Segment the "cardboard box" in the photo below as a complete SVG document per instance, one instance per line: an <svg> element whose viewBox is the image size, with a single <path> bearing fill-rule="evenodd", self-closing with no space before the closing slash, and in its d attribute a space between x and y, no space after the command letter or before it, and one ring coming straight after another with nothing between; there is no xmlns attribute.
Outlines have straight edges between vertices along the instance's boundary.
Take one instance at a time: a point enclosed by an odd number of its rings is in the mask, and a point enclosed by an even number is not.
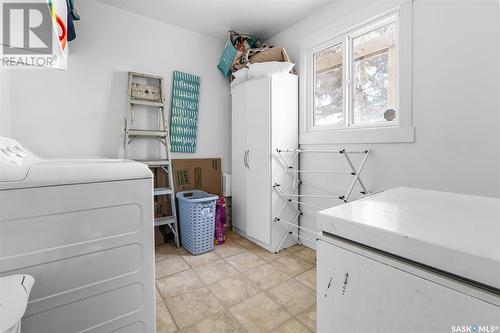
<svg viewBox="0 0 500 333"><path fill-rule="evenodd" d="M160 232L160 227L155 227L154 230L155 246L160 246L164 244L165 244L164 236L163 235L161 231Z"/></svg>
<svg viewBox="0 0 500 333"><path fill-rule="evenodd" d="M213 194L222 195L222 183L221 160L220 158L213 158L209 159L172 159L173 167L174 189L176 193L181 191L196 190L201 190Z"/></svg>
<svg viewBox="0 0 500 333"><path fill-rule="evenodd" d="M174 184L174 188L175 192L193 190L201 190L213 194L222 195L222 182L221 161L220 157L215 159L176 159L172 160ZM156 196L154 199L154 209L155 217L167 216L171 215L171 204L169 196ZM167 174L162 168L151 168L154 176L154 187L169 187ZM169 229L162 225L163 231L158 227L155 228L155 245L158 246L166 243L164 238L167 234Z"/></svg>
<svg viewBox="0 0 500 333"><path fill-rule="evenodd" d="M169 196L166 195L154 196L154 206L155 218L160 217L167 216L171 215L171 209L170 200ZM164 169L157 167L151 169L154 176L154 188L165 188L169 187L168 176L167 172Z"/></svg>
<svg viewBox="0 0 500 333"><path fill-rule="evenodd" d="M156 218L171 215L171 207L170 200L169 196L164 195L160 196L154 196L154 217ZM168 177L166 172L162 168L157 167L151 168L154 178L154 187L157 188L168 187ZM160 227L155 227L155 246L159 246L165 244L165 237L168 232L164 226Z"/></svg>

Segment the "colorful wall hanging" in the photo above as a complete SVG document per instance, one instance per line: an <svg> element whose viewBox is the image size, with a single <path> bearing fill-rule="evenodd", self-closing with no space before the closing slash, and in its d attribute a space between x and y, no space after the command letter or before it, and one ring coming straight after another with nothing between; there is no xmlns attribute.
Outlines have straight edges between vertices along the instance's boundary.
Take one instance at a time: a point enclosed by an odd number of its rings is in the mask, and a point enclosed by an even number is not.
<svg viewBox="0 0 500 333"><path fill-rule="evenodd" d="M67 42L68 42L67 35L67 21L68 15L67 2L64 0L47 0L50 12L53 22L53 47L52 52L54 56L52 65L50 67L58 69L67 70L68 47Z"/></svg>
<svg viewBox="0 0 500 333"><path fill-rule="evenodd" d="M170 131L171 152L195 153L196 149L197 123L198 117L199 97L200 77L177 71L173 71L173 78L171 110Z"/></svg>

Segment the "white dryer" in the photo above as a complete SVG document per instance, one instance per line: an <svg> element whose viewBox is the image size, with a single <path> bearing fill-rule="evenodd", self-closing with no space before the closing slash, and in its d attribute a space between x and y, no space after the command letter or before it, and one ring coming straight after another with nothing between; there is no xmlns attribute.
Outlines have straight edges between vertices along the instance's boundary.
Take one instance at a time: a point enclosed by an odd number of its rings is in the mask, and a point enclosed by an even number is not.
<svg viewBox="0 0 500 333"><path fill-rule="evenodd" d="M14 140L0 137L0 277L17 273L32 275L36 280L22 324L23 333L120 332L155 332L153 212L152 172L144 165L137 162L122 160L48 160L40 158Z"/></svg>

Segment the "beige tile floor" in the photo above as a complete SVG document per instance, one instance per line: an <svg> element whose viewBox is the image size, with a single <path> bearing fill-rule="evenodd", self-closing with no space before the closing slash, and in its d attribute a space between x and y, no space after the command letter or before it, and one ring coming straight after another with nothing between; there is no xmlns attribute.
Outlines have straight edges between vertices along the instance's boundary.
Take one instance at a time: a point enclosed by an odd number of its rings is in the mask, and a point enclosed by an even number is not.
<svg viewBox="0 0 500 333"><path fill-rule="evenodd" d="M304 246L295 246L282 251L278 254L273 254L234 233L229 233L225 244L215 247L214 251L198 256L192 256L183 249L177 249L171 245L156 247L156 295L157 333L215 332L219 333L234 332L249 333L272 332L306 333L315 332L316 262L316 252Z"/></svg>

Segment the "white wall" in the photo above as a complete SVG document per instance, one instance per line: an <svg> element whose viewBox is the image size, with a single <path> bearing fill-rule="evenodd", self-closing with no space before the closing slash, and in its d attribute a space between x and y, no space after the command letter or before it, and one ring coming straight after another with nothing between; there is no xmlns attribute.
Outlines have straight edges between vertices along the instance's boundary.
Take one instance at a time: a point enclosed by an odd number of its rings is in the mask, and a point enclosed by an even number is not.
<svg viewBox="0 0 500 333"><path fill-rule="evenodd" d="M70 54L67 71L31 70L12 71L10 81L12 115L10 128L12 137L24 143L43 156L72 157L90 156L121 157L124 121L127 108L127 71L134 71L164 76L167 90L167 104L170 105L172 70L178 70L201 76L201 84L197 147L196 154L174 154L174 158L222 157L224 170L229 168L230 152L230 108L229 85L216 68L225 41L199 34L93 1L78 1L78 8L83 20L76 22L77 39L70 43ZM157 152L156 145L151 145L146 149L150 152ZM138 110L136 117L141 118ZM146 146L139 144L138 149Z"/></svg>
<svg viewBox="0 0 500 333"><path fill-rule="evenodd" d="M499 58L499 4L497 0L439 1L432 0L415 0L413 10L413 73L412 104L413 124L416 128L416 143L357 145L302 146L305 148L342 148L353 149L360 147L372 149L373 153L367 163L364 178L370 190L379 191L401 185L489 196L500 197L500 147ZM295 61L299 61L298 50L299 44L311 34L366 4L341 1L331 5L271 38L273 44L286 47ZM301 159L302 169L343 169L345 165L340 157L324 157L311 155ZM346 186L340 177L311 176L304 178L304 183L330 191L342 191ZM308 210L301 222L305 226L314 227L314 211ZM305 184L301 189L303 193L319 192ZM339 201L317 202L324 207L333 206Z"/></svg>
<svg viewBox="0 0 500 333"><path fill-rule="evenodd" d="M10 70L4 70L0 69L0 136L10 136Z"/></svg>
<svg viewBox="0 0 500 333"><path fill-rule="evenodd" d="M9 110L10 110L9 106L10 94L8 90L9 86L8 81L9 83L9 71L4 69L0 68L0 136L8 136L10 128L9 117ZM0 14L3 18L3 9L0 5ZM3 33L2 28L0 25L0 33L4 34Z"/></svg>

